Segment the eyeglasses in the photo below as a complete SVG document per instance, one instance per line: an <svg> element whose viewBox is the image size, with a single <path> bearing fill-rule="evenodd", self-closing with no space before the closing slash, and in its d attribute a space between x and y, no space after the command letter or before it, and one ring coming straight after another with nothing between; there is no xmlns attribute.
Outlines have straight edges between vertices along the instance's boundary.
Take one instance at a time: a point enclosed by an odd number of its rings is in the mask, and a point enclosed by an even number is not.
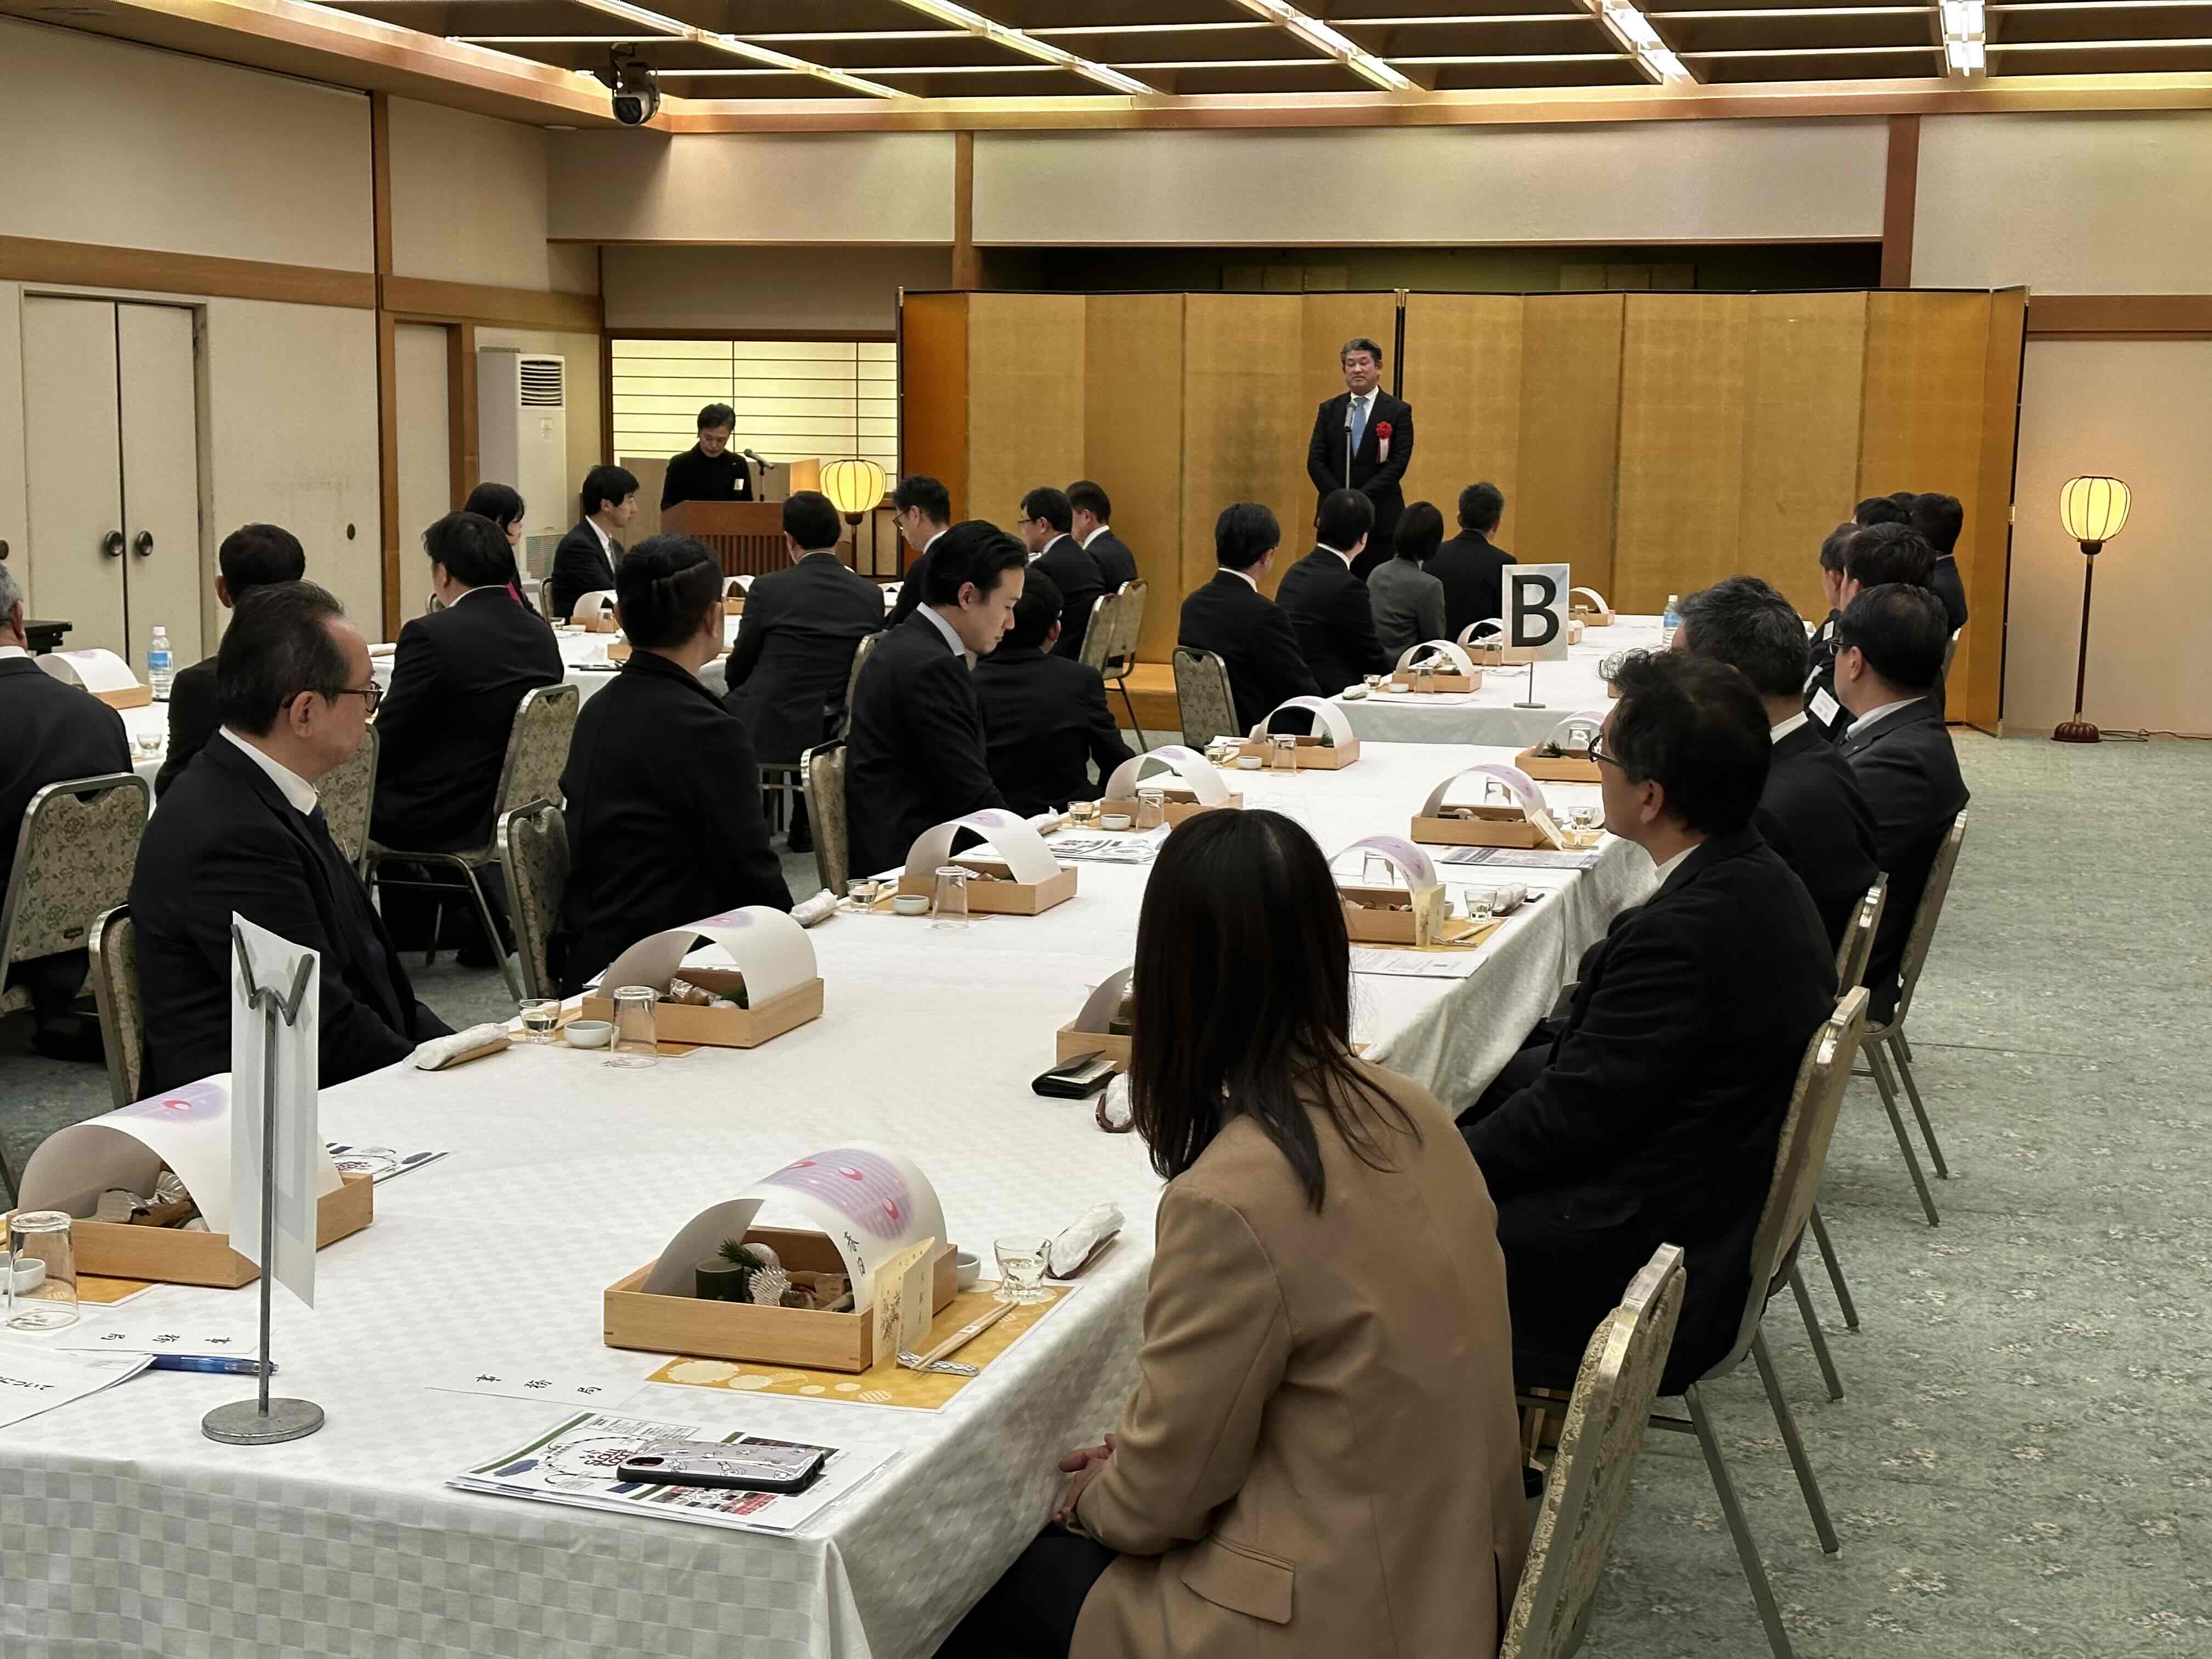
<svg viewBox="0 0 2212 1659"><path fill-rule="evenodd" d="M1589 757L1595 763L1608 763L1626 772L1627 769L1620 757L1607 747L1601 737L1593 736L1588 748Z"/></svg>
<svg viewBox="0 0 2212 1659"><path fill-rule="evenodd" d="M339 696L360 696L365 700L366 714L373 716L380 704L385 691L380 684L373 681L364 688L338 688L325 694L328 700L333 701Z"/></svg>

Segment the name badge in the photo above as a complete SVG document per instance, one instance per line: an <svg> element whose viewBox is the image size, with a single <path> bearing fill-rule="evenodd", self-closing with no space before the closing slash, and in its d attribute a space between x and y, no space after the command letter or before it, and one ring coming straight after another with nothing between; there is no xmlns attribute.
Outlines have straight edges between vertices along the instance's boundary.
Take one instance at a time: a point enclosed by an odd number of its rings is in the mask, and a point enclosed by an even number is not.
<svg viewBox="0 0 2212 1659"><path fill-rule="evenodd" d="M1815 691L1808 707L1813 719L1825 728L1832 728L1842 711L1839 703L1824 687Z"/></svg>

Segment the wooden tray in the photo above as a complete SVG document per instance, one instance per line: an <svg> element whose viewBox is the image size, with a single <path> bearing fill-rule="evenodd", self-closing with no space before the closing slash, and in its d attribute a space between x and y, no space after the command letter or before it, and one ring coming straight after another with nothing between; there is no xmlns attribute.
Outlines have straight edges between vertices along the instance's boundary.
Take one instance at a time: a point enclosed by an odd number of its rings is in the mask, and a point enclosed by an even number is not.
<svg viewBox="0 0 2212 1659"><path fill-rule="evenodd" d="M1073 1021L1060 1027L1055 1034L1055 1065L1064 1065L1089 1054L1103 1053L1113 1060L1117 1071L1127 1072L1131 1061L1133 1039L1130 1036L1079 1030Z"/></svg>
<svg viewBox="0 0 2212 1659"><path fill-rule="evenodd" d="M1165 795L1163 805L1164 822L1170 827L1176 826L1203 811L1217 808L1198 801L1188 791L1179 794L1171 791ZM1134 824L1141 805L1134 800L1106 800L1097 804L1100 816L1109 812L1126 813ZM1226 799L1218 805L1218 810L1241 810L1244 804L1242 793L1232 792ZM1095 823L1079 827L1086 830L1099 827Z"/></svg>
<svg viewBox="0 0 2212 1659"><path fill-rule="evenodd" d="M1419 844L1535 848L1553 847L1553 843L1539 827L1518 814L1517 809L1477 807L1473 818L1416 817L1411 821L1410 839Z"/></svg>
<svg viewBox="0 0 2212 1659"><path fill-rule="evenodd" d="M1359 744L1356 738L1347 744L1324 744L1317 735L1297 735L1294 759L1298 769L1340 769L1356 762L1359 757ZM1264 761L1269 757L1269 744L1264 740L1246 739L1237 752L1237 756L1259 757Z"/></svg>
<svg viewBox="0 0 2212 1659"><path fill-rule="evenodd" d="M1433 672L1431 677L1431 683L1427 688L1416 685L1411 675L1395 675L1388 683L1388 689L1395 693L1434 694L1469 692L1480 688L1482 682L1481 671L1478 669L1470 676Z"/></svg>
<svg viewBox="0 0 2212 1659"><path fill-rule="evenodd" d="M951 860L979 874L989 872L1006 872L998 879L971 878L967 887L969 915L1038 915L1076 896L1078 872L1074 866L1060 866L1056 875L1039 884L1019 883L1006 878L1008 867L997 860L960 855ZM900 894L934 897L934 875L902 874L896 891Z"/></svg>
<svg viewBox="0 0 2212 1659"><path fill-rule="evenodd" d="M1530 777L1540 781L1559 782L1599 783L1602 779L1597 763L1587 758L1570 756L1547 757L1533 747L1518 752L1513 763Z"/></svg>
<svg viewBox="0 0 2212 1659"><path fill-rule="evenodd" d="M1340 885L1339 891L1350 940L1363 944L1413 944L1418 942L1417 915L1413 907L1413 896L1403 889ZM1431 939L1442 935L1446 909L1442 886L1432 890Z"/></svg>
<svg viewBox="0 0 2212 1659"><path fill-rule="evenodd" d="M659 1042L750 1049L819 1017L823 1009L824 982L817 976L765 1003L751 1008L719 1009L678 1003L659 1003L654 1009L655 1038ZM735 969L703 967L679 969L679 976L704 989L719 993L734 992L743 982L743 975ZM588 1021L613 1021L612 996L604 988L586 994L575 1018Z"/></svg>
<svg viewBox="0 0 2212 1659"><path fill-rule="evenodd" d="M228 1234L79 1219L72 1222L71 1237L78 1273L100 1277L235 1289L252 1283L260 1276L255 1266L230 1249ZM319 1199L317 1242L319 1249L364 1229L373 1222L373 1176L342 1172L340 1188Z"/></svg>

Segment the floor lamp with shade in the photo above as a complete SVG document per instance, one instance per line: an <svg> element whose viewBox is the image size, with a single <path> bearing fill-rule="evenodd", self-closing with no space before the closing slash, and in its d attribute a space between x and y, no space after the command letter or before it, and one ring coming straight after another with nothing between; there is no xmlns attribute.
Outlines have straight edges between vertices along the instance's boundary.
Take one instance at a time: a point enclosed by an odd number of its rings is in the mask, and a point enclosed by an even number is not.
<svg viewBox="0 0 2212 1659"><path fill-rule="evenodd" d="M2130 486L2117 478L2094 475L2073 477L2062 487L2060 497L2061 520L2067 535L2077 541L2085 556L2085 576L2074 716L2054 728L2054 741L2094 744L2102 740L2099 728L2082 716L2095 556L2107 541L2117 536L2125 526L2131 502Z"/></svg>

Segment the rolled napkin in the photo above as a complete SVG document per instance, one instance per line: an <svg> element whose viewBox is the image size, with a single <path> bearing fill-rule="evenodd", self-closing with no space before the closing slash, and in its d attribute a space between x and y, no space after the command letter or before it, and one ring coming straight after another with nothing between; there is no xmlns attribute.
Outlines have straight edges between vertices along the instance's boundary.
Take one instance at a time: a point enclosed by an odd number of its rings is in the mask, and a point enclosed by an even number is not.
<svg viewBox="0 0 2212 1659"><path fill-rule="evenodd" d="M416 1068L435 1072L509 1047L510 1037L504 1025L485 1024L419 1044L411 1060Z"/></svg>
<svg viewBox="0 0 2212 1659"><path fill-rule="evenodd" d="M1527 901L1528 892L1525 884L1510 883L1486 890L1478 888L1471 890L1479 891L1487 890L1490 896L1493 915L1499 916L1509 915L1518 909Z"/></svg>
<svg viewBox="0 0 2212 1659"><path fill-rule="evenodd" d="M835 912L838 904L838 895L825 888L812 897L793 906L790 915L803 927L811 927L826 920Z"/></svg>
<svg viewBox="0 0 2212 1659"><path fill-rule="evenodd" d="M1125 1218L1120 1207L1110 1201L1097 1206L1054 1238L1048 1249L1048 1270L1054 1278L1073 1278L1122 1228Z"/></svg>

